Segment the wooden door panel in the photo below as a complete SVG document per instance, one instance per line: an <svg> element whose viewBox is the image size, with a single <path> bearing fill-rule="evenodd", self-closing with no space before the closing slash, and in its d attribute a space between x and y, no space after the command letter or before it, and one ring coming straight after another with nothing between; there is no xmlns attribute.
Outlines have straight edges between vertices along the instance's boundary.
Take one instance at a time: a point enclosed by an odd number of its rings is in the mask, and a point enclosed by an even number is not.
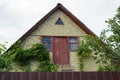
<svg viewBox="0 0 120 80"><path fill-rule="evenodd" d="M69 64L69 58L68 51L67 38L63 37L55 37L54 40L53 55L53 62L56 64L65 65Z"/></svg>

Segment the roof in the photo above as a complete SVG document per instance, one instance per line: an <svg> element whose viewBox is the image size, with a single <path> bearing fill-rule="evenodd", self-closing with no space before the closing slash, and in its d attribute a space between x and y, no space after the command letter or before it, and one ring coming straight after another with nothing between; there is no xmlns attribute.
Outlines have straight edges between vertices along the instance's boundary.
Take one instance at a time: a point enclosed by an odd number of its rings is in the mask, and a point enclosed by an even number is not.
<svg viewBox="0 0 120 80"><path fill-rule="evenodd" d="M21 41L22 42L23 41L35 30L43 23L55 12L58 10L61 10L63 12L74 22L85 32L88 34L93 36L96 37L96 35L87 27L78 19L69 11L61 4L59 2L55 8L54 8L46 15L39 21L29 30L17 41Z"/></svg>

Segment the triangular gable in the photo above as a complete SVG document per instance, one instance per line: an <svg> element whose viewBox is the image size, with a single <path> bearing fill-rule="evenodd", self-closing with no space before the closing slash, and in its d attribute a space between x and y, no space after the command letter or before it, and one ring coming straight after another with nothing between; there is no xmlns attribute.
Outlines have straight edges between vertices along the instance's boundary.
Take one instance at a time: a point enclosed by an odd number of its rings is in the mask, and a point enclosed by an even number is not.
<svg viewBox="0 0 120 80"><path fill-rule="evenodd" d="M21 41L22 42L23 41L34 31L43 23L52 15L55 11L60 10L63 12L74 22L85 32L88 34L93 36L96 37L96 35L88 28L79 20L70 12L62 5L59 3L58 3L56 7L53 9L45 16L39 21L29 30L17 41Z"/></svg>

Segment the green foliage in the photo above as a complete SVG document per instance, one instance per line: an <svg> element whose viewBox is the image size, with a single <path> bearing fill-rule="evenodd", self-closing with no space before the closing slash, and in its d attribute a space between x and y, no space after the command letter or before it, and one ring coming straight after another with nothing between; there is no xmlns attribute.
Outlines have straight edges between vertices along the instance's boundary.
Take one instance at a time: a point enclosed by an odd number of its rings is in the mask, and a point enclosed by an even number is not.
<svg viewBox="0 0 120 80"><path fill-rule="evenodd" d="M92 50L90 49L88 41L89 37L90 36L86 36L84 41L81 41L81 43L78 47L78 52L77 50L79 58L79 64L80 62L79 67L80 71L83 71L84 66L83 61L84 57L89 57L91 54Z"/></svg>
<svg viewBox="0 0 120 80"><path fill-rule="evenodd" d="M47 61L43 61L39 63L39 68L35 70L37 71L46 72L48 71L52 72L56 72L57 71L59 66L58 65L54 65L49 61L45 60ZM49 66L51 67L48 67Z"/></svg>
<svg viewBox="0 0 120 80"><path fill-rule="evenodd" d="M84 40L85 41L80 42L82 43L78 46L78 54L82 56L83 57L89 57L91 52L93 51L90 49L90 46L91 42L89 41L92 41L90 36L86 36Z"/></svg>
<svg viewBox="0 0 120 80"><path fill-rule="evenodd" d="M30 66L29 65L24 67L23 68L22 70L26 72L31 72L32 70Z"/></svg>
<svg viewBox="0 0 120 80"><path fill-rule="evenodd" d="M83 71L84 66L83 61L83 57L79 55L79 63L80 61L79 66L80 71Z"/></svg>
<svg viewBox="0 0 120 80"><path fill-rule="evenodd" d="M39 66L37 70L35 71L43 71L41 72L51 71L49 72L57 71L57 67L58 69L57 65L52 64L51 59L50 61L50 56L49 52L45 49L43 45L39 44L34 44L31 48L27 49L25 49L25 50L21 48L21 46L20 42L16 42L18 43L12 45L12 46L8 52L8 53L5 54L8 55L9 55L12 61L16 62L21 66L25 68L23 70L28 72L31 71L31 68L29 67L30 63L30 61L34 60L38 60L39 62Z"/></svg>
<svg viewBox="0 0 120 80"><path fill-rule="evenodd" d="M11 68L11 61L10 60L5 58L6 57L0 56L0 71L4 72L5 70L5 72L10 70Z"/></svg>
<svg viewBox="0 0 120 80"><path fill-rule="evenodd" d="M85 41L81 43L80 48L79 46L78 51L79 55L83 56L82 55L84 54L88 56L89 53L89 56L91 52L94 53L94 56L92 56L93 58L100 66L98 71L120 71L120 66L116 66L120 64L119 61L120 63L120 6L117 11L117 15L116 13L115 16L112 18L106 21L106 23L110 24L108 25L108 29L103 30L101 33L100 37L98 37L86 36L84 40L85 40Z"/></svg>
<svg viewBox="0 0 120 80"><path fill-rule="evenodd" d="M3 55L3 50L4 52L6 48L5 45L0 44L0 71L8 71L12 70L12 63L15 62L19 65L20 65L22 70L26 72L31 72L32 70L30 65L30 61L35 60L39 61L39 66L36 71L47 72L45 71L53 72L57 71L59 66L57 65L52 64L51 60L50 59L50 55L48 51L43 47L44 46L40 44L36 44L31 47L32 48L27 49L23 50L25 49L22 49L20 41L17 42L10 47L6 52L5 51Z"/></svg>
<svg viewBox="0 0 120 80"><path fill-rule="evenodd" d="M84 37L84 41L82 42L78 48L78 53L80 57L80 69L83 69L84 65L82 64L83 62L82 61L84 60L81 60L85 58L83 57L92 57L96 63L98 63L100 66L98 71L103 71L103 69L107 69L105 70L107 71L111 69L110 67L111 63L110 64L111 61L109 57L109 54L107 53L112 52L108 46L109 45L107 45L101 41L101 39L97 37L93 37L89 35L88 35ZM109 66L109 68L106 67ZM94 55L91 55L92 54Z"/></svg>
<svg viewBox="0 0 120 80"><path fill-rule="evenodd" d="M111 67L112 65L112 69L110 70L119 71L120 71L120 67L115 65L119 64L120 60L120 6L117 10L117 14L114 14L116 15L112 18L106 21L107 24L108 22L108 29L104 30L101 34L100 37L102 41L106 44L107 48L105 50L107 51L105 52L107 57L109 57L111 61L111 65L108 65ZM111 34L109 36L106 34Z"/></svg>
<svg viewBox="0 0 120 80"><path fill-rule="evenodd" d="M98 70L99 72L108 71L119 71L120 69L120 67L118 67L115 65L108 65L104 66L99 66Z"/></svg>
<svg viewBox="0 0 120 80"><path fill-rule="evenodd" d="M40 61L46 61L46 60L50 61L50 57L48 56L50 56L48 51L42 46L44 45L38 44L34 44L36 45L32 45L34 46L30 48L25 50L21 49L18 51L17 50L17 54L15 56L15 61L16 61L20 62L22 66L25 65L27 65L28 62L33 59ZM19 47L20 47L20 46L19 45ZM23 62L24 62L24 63L23 64Z"/></svg>
<svg viewBox="0 0 120 80"><path fill-rule="evenodd" d="M6 47L5 44L0 44L0 71L5 72L10 70L11 68L11 60L10 59L5 57L4 51L6 51Z"/></svg>
<svg viewBox="0 0 120 80"><path fill-rule="evenodd" d="M83 71L84 66L83 61L84 57L90 57L93 52L95 55L99 55L97 54L101 51L100 47L101 49L101 44L102 44L100 40L97 38L93 37L89 35L88 35L84 37L84 41L82 41L80 45L78 47L78 51L80 66L80 70ZM91 56L94 57L95 60L98 61L96 57L97 56Z"/></svg>
<svg viewBox="0 0 120 80"><path fill-rule="evenodd" d="M0 44L0 54L2 54L6 49L6 48L5 44Z"/></svg>

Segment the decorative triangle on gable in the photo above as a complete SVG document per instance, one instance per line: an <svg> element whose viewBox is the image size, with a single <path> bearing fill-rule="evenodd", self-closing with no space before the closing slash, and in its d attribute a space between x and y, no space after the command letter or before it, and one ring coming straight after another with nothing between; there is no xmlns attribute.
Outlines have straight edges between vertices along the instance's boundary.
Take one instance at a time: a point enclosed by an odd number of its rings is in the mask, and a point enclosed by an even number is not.
<svg viewBox="0 0 120 80"><path fill-rule="evenodd" d="M62 18L58 18L56 22L54 23L58 25L63 25L64 24L62 20L60 19Z"/></svg>

